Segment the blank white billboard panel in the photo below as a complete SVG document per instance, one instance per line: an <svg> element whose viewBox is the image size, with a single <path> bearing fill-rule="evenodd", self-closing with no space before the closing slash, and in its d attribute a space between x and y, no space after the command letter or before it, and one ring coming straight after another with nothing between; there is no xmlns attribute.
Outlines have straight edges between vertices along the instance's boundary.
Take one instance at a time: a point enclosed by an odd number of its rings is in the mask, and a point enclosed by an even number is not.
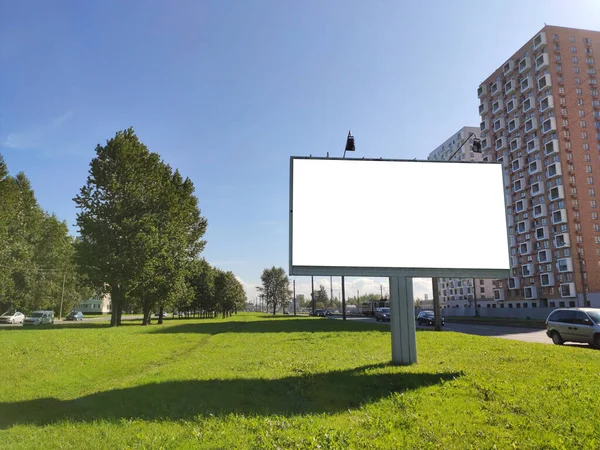
<svg viewBox="0 0 600 450"><path fill-rule="evenodd" d="M340 159L291 158L290 273L294 275L322 274L343 275L374 275L373 269L392 269L380 273L382 277L388 275L395 269L423 269L404 273L413 276L452 276L497 277L508 276L509 258L502 168L500 164Z"/></svg>

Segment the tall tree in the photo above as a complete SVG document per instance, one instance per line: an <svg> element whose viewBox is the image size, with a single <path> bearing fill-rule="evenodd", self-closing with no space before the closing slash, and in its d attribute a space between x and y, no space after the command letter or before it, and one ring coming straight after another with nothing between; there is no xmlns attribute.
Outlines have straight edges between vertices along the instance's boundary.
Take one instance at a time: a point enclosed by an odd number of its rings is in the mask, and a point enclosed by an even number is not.
<svg viewBox="0 0 600 450"><path fill-rule="evenodd" d="M79 264L96 288L111 294L112 308L111 325L120 325L123 308L130 302L138 301L144 312L144 323L148 323L152 308L181 291L185 265L200 253L206 243L199 238L205 233L207 222L200 214L192 182L183 178L160 159L158 154L150 152L134 133L133 128L119 132L103 146L97 145L95 158L91 161L88 180L74 200L80 212L76 218L82 240L77 247Z"/></svg>
<svg viewBox="0 0 600 450"><path fill-rule="evenodd" d="M273 266L271 269L264 269L261 279L262 285L258 289L264 296L268 306L272 308L274 316L279 307L286 305L291 297L292 293L289 288L289 279L283 268L277 268Z"/></svg>

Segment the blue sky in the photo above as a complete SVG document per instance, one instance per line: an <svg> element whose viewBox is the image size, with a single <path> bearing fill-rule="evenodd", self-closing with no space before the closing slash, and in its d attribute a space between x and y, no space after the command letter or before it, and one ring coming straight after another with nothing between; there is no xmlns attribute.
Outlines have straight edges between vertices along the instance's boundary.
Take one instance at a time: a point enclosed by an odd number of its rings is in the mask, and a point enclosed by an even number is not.
<svg viewBox="0 0 600 450"><path fill-rule="evenodd" d="M69 223L74 234L76 211L72 199L85 181L95 146L113 136L116 131L133 125L142 142L194 181L203 215L208 219L206 258L215 265L234 272L244 281L251 299L264 267L288 265L288 175L290 155L341 156L348 128L354 130L358 157L422 158L463 125L478 125L476 89L481 81L546 24L600 30L600 2L592 0L554 0L505 0L498 2L456 1L403 2L395 1L200 1L0 1L0 151L12 172L24 171L31 181L41 206ZM359 204L348 212L348 220L379 220L387 213L370 209L369 204ZM378 292L384 280L350 279L349 291ZM430 289L426 280L417 280L414 291L421 296ZM297 278L299 293L308 293L308 279Z"/></svg>

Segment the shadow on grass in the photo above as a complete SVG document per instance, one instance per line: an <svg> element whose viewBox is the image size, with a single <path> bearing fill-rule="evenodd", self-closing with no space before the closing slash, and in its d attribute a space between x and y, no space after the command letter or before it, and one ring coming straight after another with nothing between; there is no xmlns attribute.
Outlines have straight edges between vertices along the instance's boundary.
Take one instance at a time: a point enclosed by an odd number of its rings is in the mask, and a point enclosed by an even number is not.
<svg viewBox="0 0 600 450"><path fill-rule="evenodd" d="M191 323L184 323L162 328L157 328L150 331L152 333L168 334L177 333L186 333L213 334L225 332L246 333L275 333L298 332L332 332L336 331L355 332L376 332L389 333L389 328L381 327L374 323L370 324L360 323L356 321L348 321L344 322L339 320L290 318L283 319L282 317L270 318L267 317L263 320L247 321L213 322Z"/></svg>
<svg viewBox="0 0 600 450"><path fill-rule="evenodd" d="M65 420L84 422L99 420L118 421L122 419L161 420L191 420L198 416L221 416L233 413L249 415L280 415L291 416L318 413L335 413L377 401L395 392L402 392L438 384L461 376L461 372L431 373L402 373L396 368L384 364L360 367L350 370L293 376L279 379L226 379L170 381L102 392L71 400L61 400L54 398L45 398L0 404L0 430L19 424L45 425ZM396 373L381 373L381 370L391 371Z"/></svg>

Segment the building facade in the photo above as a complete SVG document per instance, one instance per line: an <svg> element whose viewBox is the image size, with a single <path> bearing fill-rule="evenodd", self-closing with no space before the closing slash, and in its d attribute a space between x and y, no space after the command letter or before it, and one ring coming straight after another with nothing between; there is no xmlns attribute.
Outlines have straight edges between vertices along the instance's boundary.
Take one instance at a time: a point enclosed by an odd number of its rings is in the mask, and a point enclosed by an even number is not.
<svg viewBox="0 0 600 450"><path fill-rule="evenodd" d="M493 280L438 278L438 289L441 307L470 306L474 299L493 299ZM472 147L474 139L480 139L480 128L465 126L455 133L428 155L428 161L468 161L473 162L482 161L482 153L474 152ZM464 192L464 197L456 201L463 200L468 202L469 192ZM468 208L457 213L462 214L472 214Z"/></svg>
<svg viewBox="0 0 600 450"><path fill-rule="evenodd" d="M504 168L511 265L511 279L495 281L494 295L499 307L529 308L533 307L592 306L600 307L600 227L598 203L600 192L600 100L596 62L600 60L600 32L549 26L545 26L489 76L478 88L481 140L484 161L500 161Z"/></svg>
<svg viewBox="0 0 600 450"><path fill-rule="evenodd" d="M105 294L103 295L98 295L84 301L78 306L74 309L78 310L85 314L106 314L110 313L112 307L110 294Z"/></svg>

